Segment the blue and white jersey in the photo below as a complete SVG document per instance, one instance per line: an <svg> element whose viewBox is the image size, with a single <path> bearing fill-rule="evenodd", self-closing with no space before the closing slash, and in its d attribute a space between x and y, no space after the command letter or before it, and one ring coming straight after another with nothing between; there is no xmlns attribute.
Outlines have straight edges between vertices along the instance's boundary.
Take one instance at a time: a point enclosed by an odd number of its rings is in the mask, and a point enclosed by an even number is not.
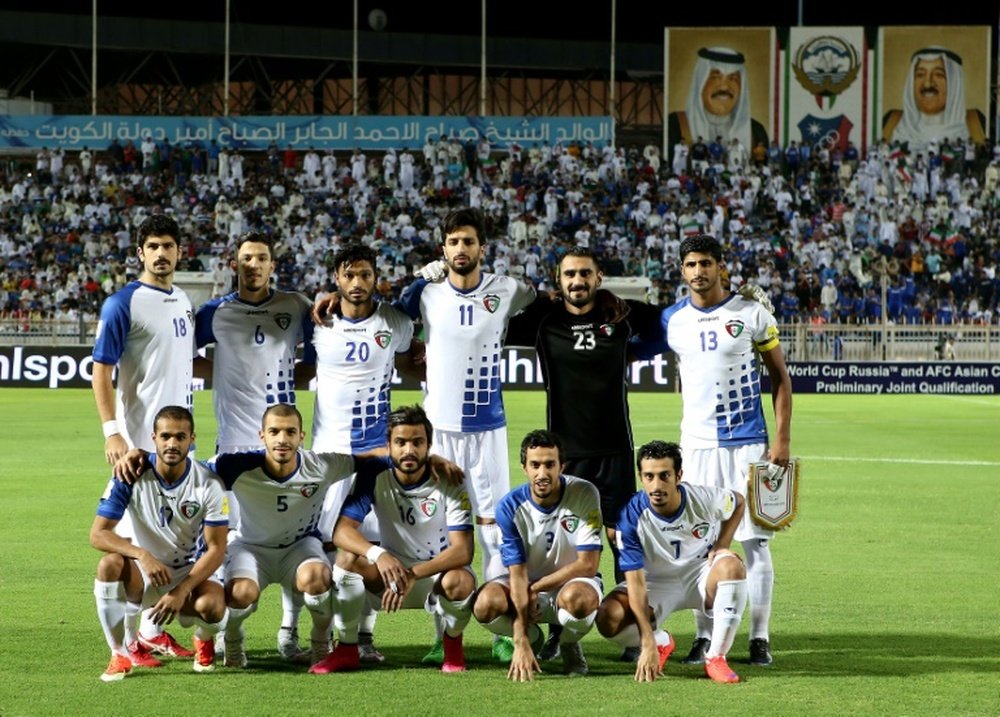
<svg viewBox="0 0 1000 717"><path fill-rule="evenodd" d="M774 317L758 303L734 294L720 304L706 309L696 308L688 297L662 311L662 321L666 343L678 357L682 391L683 411L681 426L681 443L684 448L693 449L763 443L767 442L767 430L761 402L760 381L756 351L768 351L778 346L778 332Z"/></svg>
<svg viewBox="0 0 1000 717"><path fill-rule="evenodd" d="M503 340L509 317L527 307L536 298L534 289L512 278L483 272L479 285L467 291L458 290L447 280L431 284L420 278L405 289L400 301L401 308L412 318L423 317L425 328L427 393L423 405L435 429L458 432L477 432L497 429L506 425L501 391L500 366Z"/></svg>
<svg viewBox="0 0 1000 717"><path fill-rule="evenodd" d="M369 512L373 509L378 519L381 546L391 552L408 566L429 560L449 548L449 531L472 531L473 523L470 500L464 487L452 485L444 481L435 481L428 470L424 478L415 485L403 486L396 478L389 458L371 462L372 471L367 466L359 471L352 494L345 501L341 514L361 523Z"/></svg>
<svg viewBox="0 0 1000 717"><path fill-rule="evenodd" d="M265 467L265 452L225 454L218 457L212 467L222 479L227 489L233 492L239 505L240 517L235 533L235 538L247 544L271 548L285 548L309 536L318 536L317 528L326 492L331 484L349 477L354 473L354 457L347 455L300 450L296 458L298 467L289 477L281 479L271 476Z"/></svg>
<svg viewBox="0 0 1000 717"><path fill-rule="evenodd" d="M313 323L310 317L311 301L301 293L275 290L266 300L255 304L241 300L236 292L210 301L200 307L196 316L196 335L198 348L215 343L212 377L213 401L218 424L218 453L225 453L244 447L261 445L259 434L262 414L270 406L278 403L295 404L294 375L297 344L305 343L304 363L315 363L311 342Z"/></svg>
<svg viewBox="0 0 1000 717"><path fill-rule="evenodd" d="M672 579L684 574L686 566L706 559L717 537L721 523L731 516L737 504L737 496L732 490L690 484L683 482L678 485L683 500L675 514L663 516L655 512L650 505L648 496L643 490L636 493L622 510L617 526L621 570L626 571L644 569L648 580L661 581Z"/></svg>
<svg viewBox="0 0 1000 717"><path fill-rule="evenodd" d="M534 503L527 483L517 487L501 499L496 512L496 519L501 531L501 555L504 566L525 564L529 581L534 581L576 561L579 551L598 551L602 550L600 499L597 488L590 482L576 477L563 475L559 477L563 489L560 501L552 507L543 508Z"/></svg>
<svg viewBox="0 0 1000 717"><path fill-rule="evenodd" d="M127 509L132 523L132 540L168 567L177 568L192 564L196 561L203 526L229 526L229 512L225 489L217 476L203 464L187 459L187 469L183 477L173 484L168 484L156 473L156 454L149 457L151 464L132 485L114 479L110 480L97 508L97 515L120 522Z"/></svg>
<svg viewBox="0 0 1000 717"><path fill-rule="evenodd" d="M186 293L177 286L167 291L133 280L104 301L97 329L93 357L96 362L118 366L116 396L116 418L123 436L129 445L155 453L155 445L151 438L155 414L166 405L178 405L190 409L192 405L192 361L196 351L193 309Z"/></svg>
<svg viewBox="0 0 1000 717"><path fill-rule="evenodd" d="M387 417L390 410L390 392L396 355L410 350L413 333L413 322L402 312L388 304L379 302L369 318L356 321L337 315L315 330L313 341L315 347L317 384L313 424L313 450L348 453L363 452L386 445L387 440Z"/></svg>

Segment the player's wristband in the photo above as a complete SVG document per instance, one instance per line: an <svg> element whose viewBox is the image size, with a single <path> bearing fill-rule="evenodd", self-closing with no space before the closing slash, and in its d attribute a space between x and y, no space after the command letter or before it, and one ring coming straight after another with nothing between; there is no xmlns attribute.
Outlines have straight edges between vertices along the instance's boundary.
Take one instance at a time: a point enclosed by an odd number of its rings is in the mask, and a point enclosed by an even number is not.
<svg viewBox="0 0 1000 717"><path fill-rule="evenodd" d="M103 422L102 426L102 430L105 438L109 438L114 435L120 433L117 421L115 420L111 420Z"/></svg>
<svg viewBox="0 0 1000 717"><path fill-rule="evenodd" d="M370 563L375 564L380 557L388 551L380 546L372 546L366 553L366 557Z"/></svg>

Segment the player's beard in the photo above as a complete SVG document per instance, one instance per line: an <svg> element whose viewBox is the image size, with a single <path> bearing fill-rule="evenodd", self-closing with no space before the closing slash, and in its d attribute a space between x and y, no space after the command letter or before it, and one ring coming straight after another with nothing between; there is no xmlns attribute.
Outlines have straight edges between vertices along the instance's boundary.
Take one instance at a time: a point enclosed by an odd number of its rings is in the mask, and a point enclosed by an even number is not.
<svg viewBox="0 0 1000 717"><path fill-rule="evenodd" d="M394 458L392 460L395 469L406 475L412 475L420 473L428 463L428 456L421 457L407 454L398 461ZM402 461L410 461L411 465L407 467L403 467Z"/></svg>
<svg viewBox="0 0 1000 717"><path fill-rule="evenodd" d="M446 259L446 263L450 270L461 276L466 276L474 272L479 265L481 259L469 257L469 258L466 264L460 266L455 264L453 259Z"/></svg>
<svg viewBox="0 0 1000 717"><path fill-rule="evenodd" d="M596 286L593 290L588 287L571 287L570 291L563 291L563 297L566 302L571 305L578 308L582 308L587 306L595 301L596 291ZM575 296L572 295L573 290L580 289L584 289L585 293Z"/></svg>

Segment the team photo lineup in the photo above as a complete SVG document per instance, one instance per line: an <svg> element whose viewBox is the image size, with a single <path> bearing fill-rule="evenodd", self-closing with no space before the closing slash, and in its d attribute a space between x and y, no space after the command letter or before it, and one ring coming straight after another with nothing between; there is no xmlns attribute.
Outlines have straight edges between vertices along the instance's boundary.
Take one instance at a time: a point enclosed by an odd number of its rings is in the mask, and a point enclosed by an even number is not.
<svg viewBox="0 0 1000 717"><path fill-rule="evenodd" d="M102 555L93 584L97 615L112 657L100 680L114 682L139 669L160 667L163 656L191 660L195 672L247 668L246 630L276 631L279 655L315 675L362 669L388 659L377 642L379 613L423 608L436 637L422 661L450 674L467 670L462 635L473 618L492 635L491 656L513 681L532 681L546 663L570 677L589 673L580 639L592 630L622 647L621 659L638 682L660 678L676 644L662 624L672 613L691 610L697 633L683 663L703 665L706 677L721 684L741 681L726 660L746 610L751 668L772 664L769 629L774 575L770 546L773 531L751 518L746 485L751 463L775 480L790 466L791 387L771 306L759 291L730 292L721 244L710 235L694 234L680 242L677 259L688 296L665 308L619 297L602 287L601 261L589 248L570 248L559 254L552 291L481 268L489 231L483 211L465 206L438 216L440 258L423 266L396 301L379 300L377 252L361 243L343 244L332 259L337 289L314 302L301 293L273 288L275 245L270 235L252 232L238 236L231 264L238 288L194 308L174 277L184 246L179 225L168 213L152 212L134 231L140 275L104 300L94 347L93 391L105 439L104 454L114 473L99 501L89 540ZM677 355L684 416L664 416L659 439L634 447L625 378L630 362L667 351ZM508 438L499 370L504 345L536 348L546 388L546 426ZM218 435L215 447L196 444L193 382L210 378ZM422 405L392 406L390 391L395 370L424 385ZM272 582L283 609L279 626L249 619ZM315 381L313 423L305 427L295 396ZM522 485L508 464L508 440L520 446ZM598 569L604 547L614 557L614 581ZM193 628L190 649L166 627ZM772 387L770 400L761 396L760 373L766 369ZM774 432L769 438L763 403L772 403Z"/></svg>

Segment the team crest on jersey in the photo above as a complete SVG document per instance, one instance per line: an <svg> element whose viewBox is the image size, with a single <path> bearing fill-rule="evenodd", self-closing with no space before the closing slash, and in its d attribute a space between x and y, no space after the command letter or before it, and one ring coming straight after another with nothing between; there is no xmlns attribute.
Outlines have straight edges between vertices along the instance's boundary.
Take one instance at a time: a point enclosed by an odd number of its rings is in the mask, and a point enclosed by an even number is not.
<svg viewBox="0 0 1000 717"><path fill-rule="evenodd" d="M383 349L387 348L391 341L392 335L391 331L379 331L374 334L374 341L379 347Z"/></svg>
<svg viewBox="0 0 1000 717"><path fill-rule="evenodd" d="M201 507L199 503L195 501L185 501L180 504L179 508L181 513L185 518L190 519L194 517L200 511Z"/></svg>
<svg viewBox="0 0 1000 717"><path fill-rule="evenodd" d="M701 539L705 538L709 531L710 526L705 521L694 526L691 531L692 536L697 539Z"/></svg>
<svg viewBox="0 0 1000 717"><path fill-rule="evenodd" d="M186 314L189 324L193 325L194 323L194 315L193 311L187 311Z"/></svg>
<svg viewBox="0 0 1000 717"><path fill-rule="evenodd" d="M742 333L745 328L745 324L740 320L734 319L727 322L725 326L727 332L734 338L738 337Z"/></svg>
<svg viewBox="0 0 1000 717"><path fill-rule="evenodd" d="M560 520L560 524L564 530L572 534L576 531L580 524L579 518L571 515L563 518Z"/></svg>
<svg viewBox="0 0 1000 717"><path fill-rule="evenodd" d="M772 474L768 474L766 478L762 482L769 491L776 492L780 489L784 480L784 473L779 473L776 475Z"/></svg>
<svg viewBox="0 0 1000 717"><path fill-rule="evenodd" d="M482 297L482 302L485 309L490 313L495 313L501 304L501 300L499 296L494 294L490 294Z"/></svg>
<svg viewBox="0 0 1000 717"><path fill-rule="evenodd" d="M422 513L428 517L432 517L437 512L438 506L438 502L433 499L425 499L420 502L419 507Z"/></svg>
<svg viewBox="0 0 1000 717"><path fill-rule="evenodd" d="M300 493L304 497L308 498L315 494L319 487L318 484L312 483L304 485L300 488Z"/></svg>
<svg viewBox="0 0 1000 717"><path fill-rule="evenodd" d="M611 337L614 332L614 325L605 323L600 325L598 329L601 334L607 337Z"/></svg>
<svg viewBox="0 0 1000 717"><path fill-rule="evenodd" d="M292 315L286 312L282 312L274 314L274 319L277 325L283 330L287 330L291 324L292 319Z"/></svg>

